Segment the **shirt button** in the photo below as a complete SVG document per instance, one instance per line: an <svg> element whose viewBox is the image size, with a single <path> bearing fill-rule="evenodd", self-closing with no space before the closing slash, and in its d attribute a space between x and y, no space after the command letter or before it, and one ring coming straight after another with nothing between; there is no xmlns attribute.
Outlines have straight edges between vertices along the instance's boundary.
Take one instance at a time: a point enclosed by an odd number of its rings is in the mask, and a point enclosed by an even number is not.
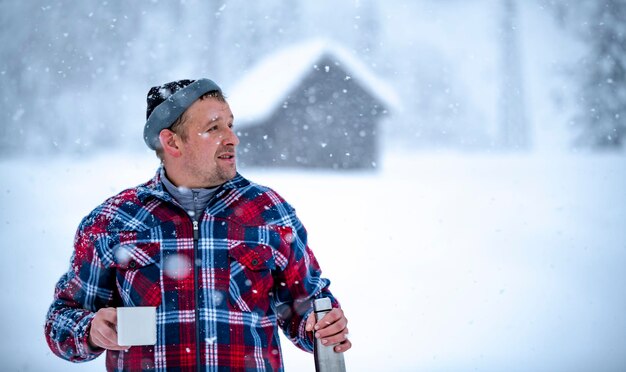
<svg viewBox="0 0 626 372"><path fill-rule="evenodd" d="M131 268L135 268L136 264L136 262L134 261L130 261L129 266Z"/></svg>
<svg viewBox="0 0 626 372"><path fill-rule="evenodd" d="M251 264L254 266L258 265L259 261L255 258L253 260L252 258Z"/></svg>

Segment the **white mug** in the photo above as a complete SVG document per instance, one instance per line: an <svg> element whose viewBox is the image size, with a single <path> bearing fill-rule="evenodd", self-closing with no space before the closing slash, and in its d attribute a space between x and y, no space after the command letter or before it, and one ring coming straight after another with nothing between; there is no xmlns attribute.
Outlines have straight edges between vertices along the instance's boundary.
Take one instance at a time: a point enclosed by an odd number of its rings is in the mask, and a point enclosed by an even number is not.
<svg viewBox="0 0 626 372"><path fill-rule="evenodd" d="M118 344L122 346L156 345L156 307L117 307L117 322Z"/></svg>

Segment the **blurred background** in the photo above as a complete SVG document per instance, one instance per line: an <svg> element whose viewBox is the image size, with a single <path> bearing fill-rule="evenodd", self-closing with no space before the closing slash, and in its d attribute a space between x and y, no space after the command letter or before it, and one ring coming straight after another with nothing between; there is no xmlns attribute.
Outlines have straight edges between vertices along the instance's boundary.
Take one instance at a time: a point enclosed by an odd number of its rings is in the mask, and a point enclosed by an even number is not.
<svg viewBox="0 0 626 372"><path fill-rule="evenodd" d="M400 98L401 107L393 112L393 124L383 127L385 147L416 149L447 148L487 151L495 149L548 150L570 151L575 146L597 150L621 149L626 135L624 2L619 0L535 0L525 1L503 0L346 1L338 3L329 1L287 3L280 0L246 1L144 1L131 4L115 0L77 3L69 1L1 2L0 106L2 118L0 156L82 154L115 148L145 150L139 134L145 117L145 97L148 87L183 78L209 77L220 83L227 94L263 58L289 46L315 38L329 39L340 45L380 78L388 83Z"/></svg>
<svg viewBox="0 0 626 372"><path fill-rule="evenodd" d="M150 179L159 162L141 140L149 87L178 79L208 77L220 83L233 108L236 128L241 139L239 168L246 177L276 189L294 205L310 233L312 247L349 317L355 348L345 357L349 370L430 371L501 370L606 371L626 369L626 291L626 228L626 0L369 0L297 2L276 0L84 1L0 1L0 244L6 257L0 265L1 313L0 359L10 371L71 370L103 370L103 360L75 366L50 355L43 337L43 322L57 280L68 267L73 235L82 217L110 195ZM313 370L312 358L283 342L287 370Z"/></svg>

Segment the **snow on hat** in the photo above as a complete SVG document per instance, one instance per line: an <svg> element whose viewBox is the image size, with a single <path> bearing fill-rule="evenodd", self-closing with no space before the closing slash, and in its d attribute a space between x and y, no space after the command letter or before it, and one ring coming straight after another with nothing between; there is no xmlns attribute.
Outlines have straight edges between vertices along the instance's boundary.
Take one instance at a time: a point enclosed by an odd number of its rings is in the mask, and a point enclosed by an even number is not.
<svg viewBox="0 0 626 372"><path fill-rule="evenodd" d="M147 119L144 129L144 140L148 147L155 150L160 146L159 137L161 130L168 128L178 119L189 106L204 94L213 91L221 91L220 87L214 82L208 79L190 80L185 79L167 83L160 86L152 87L149 91L147 97Z"/></svg>

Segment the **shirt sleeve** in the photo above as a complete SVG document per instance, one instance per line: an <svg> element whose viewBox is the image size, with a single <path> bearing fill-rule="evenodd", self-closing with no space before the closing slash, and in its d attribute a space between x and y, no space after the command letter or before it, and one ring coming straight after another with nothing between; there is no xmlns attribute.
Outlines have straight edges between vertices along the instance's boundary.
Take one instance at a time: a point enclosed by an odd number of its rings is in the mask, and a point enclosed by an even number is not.
<svg viewBox="0 0 626 372"><path fill-rule="evenodd" d="M297 347L308 352L313 352L314 339L312 333L305 330L306 320L312 311L313 299L327 297L331 299L333 307L341 307L328 288L330 284L329 280L321 277L321 269L312 251L307 244L307 234L306 230L291 208L290 210L289 225L277 227L281 237L281 243L277 259L282 270L279 270L275 276L276 282L274 294L276 301L278 320L279 325L285 334Z"/></svg>
<svg viewBox="0 0 626 372"><path fill-rule="evenodd" d="M106 234L100 233L97 226L87 223L94 220L87 217L81 224L76 235L74 243L74 249L69 270L61 277L55 288L54 300L47 314L45 326L45 337L52 352L61 358L74 362L81 362L91 360L103 353L104 349L92 348L88 342L88 337L92 320L97 310L111 304L113 297L114 274L103 265L95 250L95 245L106 239Z"/></svg>

